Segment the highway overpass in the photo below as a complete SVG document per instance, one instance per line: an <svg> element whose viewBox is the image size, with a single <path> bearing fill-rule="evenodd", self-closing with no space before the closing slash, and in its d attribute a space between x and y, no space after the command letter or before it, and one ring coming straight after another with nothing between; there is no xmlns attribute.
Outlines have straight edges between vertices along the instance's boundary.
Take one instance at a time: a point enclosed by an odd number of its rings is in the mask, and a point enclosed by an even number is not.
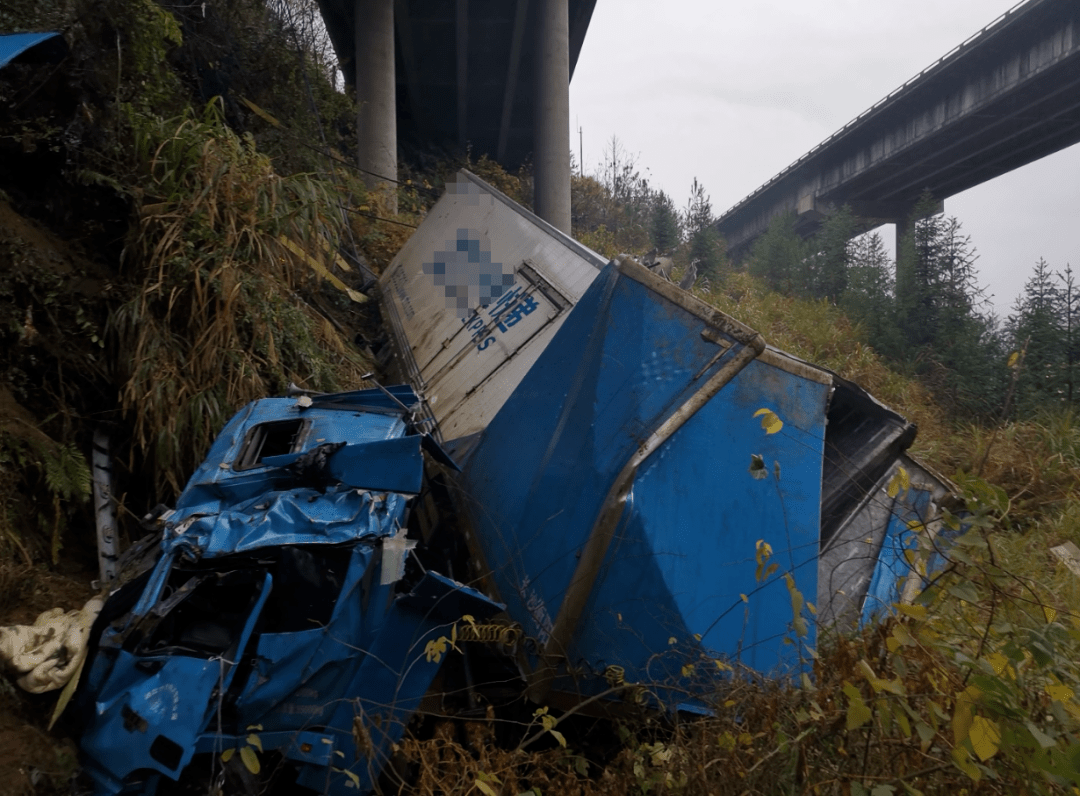
<svg viewBox="0 0 1080 796"><path fill-rule="evenodd" d="M1030 0L1021 3L901 86L722 215L716 225L734 257L742 256L775 216L794 212L800 234L811 235L829 210L848 204L864 221L863 230L888 222L902 224L925 189L940 201L1080 141L1080 2L1069 0Z"/></svg>

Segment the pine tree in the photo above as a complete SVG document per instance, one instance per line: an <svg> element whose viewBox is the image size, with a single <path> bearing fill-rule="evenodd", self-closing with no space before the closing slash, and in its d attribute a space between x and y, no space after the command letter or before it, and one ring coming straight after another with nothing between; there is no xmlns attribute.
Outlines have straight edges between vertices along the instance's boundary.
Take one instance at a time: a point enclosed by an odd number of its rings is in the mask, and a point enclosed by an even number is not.
<svg viewBox="0 0 1080 796"><path fill-rule="evenodd" d="M1065 401L1068 407L1074 406L1074 401L1080 400L1080 392L1075 389L1075 372L1080 356L1080 287L1076 284L1071 265L1067 264L1063 273L1058 275L1061 283L1059 290L1059 315L1063 328L1064 366L1063 378L1065 391Z"/></svg>
<svg viewBox="0 0 1080 796"><path fill-rule="evenodd" d="M1008 318L1008 329L1014 349L1024 349L1023 371L1019 377L1015 402L1017 410L1021 415L1030 415L1040 408L1060 403L1064 399L1066 347L1064 330L1065 320L1057 280L1045 260L1039 259L1026 283L1022 294L1016 301L1013 314Z"/></svg>
<svg viewBox="0 0 1080 796"><path fill-rule="evenodd" d="M837 302L845 290L852 251L852 239L856 226L856 219L849 206L845 205L827 216L818 232L810 243L810 255L803 260L801 292L810 297Z"/></svg>
<svg viewBox="0 0 1080 796"><path fill-rule="evenodd" d="M715 222L710 199L703 186L695 177L691 189L691 194L684 215L683 223L689 243L689 256L691 260L696 260L698 273L714 277L722 271L724 263L723 245L719 235L715 228Z"/></svg>
<svg viewBox="0 0 1080 796"><path fill-rule="evenodd" d="M665 192L661 191L655 194L652 209L651 238L653 246L661 253L672 253L681 241L680 220L673 201Z"/></svg>
<svg viewBox="0 0 1080 796"><path fill-rule="evenodd" d="M806 257L806 246L795 231L795 216L791 213L773 217L765 234L761 236L755 244L749 266L749 273L764 280L772 289L782 292L790 292L797 281L796 276L799 272Z"/></svg>
<svg viewBox="0 0 1080 796"><path fill-rule="evenodd" d="M957 219L934 214L935 204L932 196L924 195L913 212L911 230L902 242L897 271L897 300L898 322L906 358L954 410L989 416L1000 410L1000 369L995 361L998 339L995 319L981 312L987 302L979 285L975 268L976 254Z"/></svg>
<svg viewBox="0 0 1080 796"><path fill-rule="evenodd" d="M895 284L893 273L894 266L886 250L881 236L877 232L861 236L851 243L846 286L839 303L849 316L862 326L868 343L880 353L898 359L901 353L901 343L896 321Z"/></svg>

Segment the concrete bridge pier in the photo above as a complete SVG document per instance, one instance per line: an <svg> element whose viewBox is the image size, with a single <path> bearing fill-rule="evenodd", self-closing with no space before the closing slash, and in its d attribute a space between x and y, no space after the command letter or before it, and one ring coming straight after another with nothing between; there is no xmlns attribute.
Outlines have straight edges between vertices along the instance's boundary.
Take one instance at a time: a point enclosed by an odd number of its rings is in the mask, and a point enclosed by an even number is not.
<svg viewBox="0 0 1080 796"><path fill-rule="evenodd" d="M569 105L569 33L568 0L539 0L536 4L537 23L536 102L534 108L534 209L537 215L568 235L571 230L570 184Z"/></svg>
<svg viewBox="0 0 1080 796"><path fill-rule="evenodd" d="M394 0L355 0L355 64L357 99L358 166L364 174L365 185L384 195L387 211L397 213L396 181L397 177L397 134L394 32Z"/></svg>

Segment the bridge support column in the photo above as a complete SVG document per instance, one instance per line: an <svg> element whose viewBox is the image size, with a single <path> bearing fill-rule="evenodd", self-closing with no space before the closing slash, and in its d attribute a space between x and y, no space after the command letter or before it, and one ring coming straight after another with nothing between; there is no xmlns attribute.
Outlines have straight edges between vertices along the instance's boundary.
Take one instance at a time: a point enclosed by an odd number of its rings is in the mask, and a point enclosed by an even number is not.
<svg viewBox="0 0 1080 796"><path fill-rule="evenodd" d="M571 232L569 114L569 37L568 0L540 0L537 4L537 89L534 110L534 209L539 216L567 234Z"/></svg>
<svg viewBox="0 0 1080 796"><path fill-rule="evenodd" d="M896 218L894 225L895 227L895 251L897 265L900 261L902 246L904 246L904 240L911 228L910 214Z"/></svg>
<svg viewBox="0 0 1080 796"><path fill-rule="evenodd" d="M396 182L388 181L397 179L396 102L394 32L394 0L355 0L355 38L358 148L358 166L364 172L364 180L367 187L384 192L389 212L397 212Z"/></svg>

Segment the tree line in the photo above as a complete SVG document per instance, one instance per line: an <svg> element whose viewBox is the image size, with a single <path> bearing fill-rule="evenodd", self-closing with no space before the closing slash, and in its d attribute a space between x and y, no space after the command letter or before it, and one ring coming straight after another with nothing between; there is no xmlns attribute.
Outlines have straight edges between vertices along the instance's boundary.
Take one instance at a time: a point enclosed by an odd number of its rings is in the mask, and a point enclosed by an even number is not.
<svg viewBox="0 0 1080 796"><path fill-rule="evenodd" d="M1080 385L1076 384L1080 355L1080 289L1070 265L1059 271L1040 259L1026 285L1006 318L995 314L978 280L976 251L958 219L943 214L931 195L924 195L914 209L894 260L879 233L857 234L862 224L849 207L840 207L826 217L815 235L805 240L796 232L794 214L777 217L755 244L744 265L733 264L716 229L711 200L703 184L695 178L685 205L681 209L666 192L653 188L633 157L614 136L594 174L576 173L572 181L573 235L607 257L623 252L639 255L651 250L671 256L680 268L695 262L706 284L721 285L726 275L744 269L781 294L835 304L857 323L864 340L902 372L918 377L930 387L939 403L956 416L989 421L1030 416L1048 409L1070 408L1080 401Z"/></svg>
<svg viewBox="0 0 1080 796"><path fill-rule="evenodd" d="M940 404L958 417L992 420L1031 416L1049 409L1071 408L1080 398L1080 391L1074 388L1080 318L1080 294L1070 265L1056 272L1043 259L1036 263L1024 290L1004 319L994 313L977 277L977 253L958 219L940 213L932 196L924 195L912 212L895 261L890 257L879 233L856 235L860 222L846 205L826 217L816 235L804 241L795 232L794 216L778 217L755 245L746 267L781 293L836 303L860 327L867 342L900 370L917 376L930 386Z"/></svg>

